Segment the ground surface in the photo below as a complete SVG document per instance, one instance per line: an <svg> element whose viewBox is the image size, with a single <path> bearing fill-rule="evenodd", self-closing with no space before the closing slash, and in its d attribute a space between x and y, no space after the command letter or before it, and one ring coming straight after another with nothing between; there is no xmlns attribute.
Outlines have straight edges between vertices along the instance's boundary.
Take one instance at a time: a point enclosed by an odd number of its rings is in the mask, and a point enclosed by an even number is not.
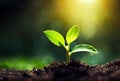
<svg viewBox="0 0 120 81"><path fill-rule="evenodd" d="M48 66L44 67L44 69L34 69L30 71L21 71L11 70L1 69L0 72L0 81L120 81L120 60L118 60L102 65L91 66L78 62L80 61L73 61L68 64L64 63L66 62L60 63L55 62L51 64Z"/></svg>

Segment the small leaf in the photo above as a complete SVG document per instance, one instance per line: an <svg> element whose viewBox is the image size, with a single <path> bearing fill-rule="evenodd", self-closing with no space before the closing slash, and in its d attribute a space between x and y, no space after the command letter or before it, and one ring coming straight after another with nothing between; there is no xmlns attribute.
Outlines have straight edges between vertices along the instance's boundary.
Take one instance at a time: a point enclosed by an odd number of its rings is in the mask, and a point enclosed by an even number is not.
<svg viewBox="0 0 120 81"><path fill-rule="evenodd" d="M65 43L64 38L59 32L52 30L47 30L45 31L44 32L44 33L50 41L54 44L58 46L65 46Z"/></svg>
<svg viewBox="0 0 120 81"><path fill-rule="evenodd" d="M78 38L79 33L79 29L78 25L74 25L73 27L69 29L66 36L66 40L68 44L72 43L75 39L76 41L77 36Z"/></svg>
<svg viewBox="0 0 120 81"><path fill-rule="evenodd" d="M98 52L93 46L86 44L78 44L80 45L76 45L72 50L71 55L73 53L85 51L83 52L90 52L92 54L97 54Z"/></svg>

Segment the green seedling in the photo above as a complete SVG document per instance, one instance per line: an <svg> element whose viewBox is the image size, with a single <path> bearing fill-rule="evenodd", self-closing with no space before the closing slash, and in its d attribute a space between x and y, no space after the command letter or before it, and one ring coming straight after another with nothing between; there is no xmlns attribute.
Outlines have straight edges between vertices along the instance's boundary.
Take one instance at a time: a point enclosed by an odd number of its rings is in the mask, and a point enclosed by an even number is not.
<svg viewBox="0 0 120 81"><path fill-rule="evenodd" d="M90 52L92 54L97 54L98 53L96 49L92 46L87 44L79 44L74 47L73 48L70 52L70 44L78 38L79 34L79 26L77 25L75 25L69 29L66 35L66 41L64 38L59 32L52 30L48 30L44 31L44 33L51 42L57 46L59 46L60 48L60 46L65 48L66 52L66 62L69 63L70 61L70 56L75 53L78 52L85 51L86 52Z"/></svg>

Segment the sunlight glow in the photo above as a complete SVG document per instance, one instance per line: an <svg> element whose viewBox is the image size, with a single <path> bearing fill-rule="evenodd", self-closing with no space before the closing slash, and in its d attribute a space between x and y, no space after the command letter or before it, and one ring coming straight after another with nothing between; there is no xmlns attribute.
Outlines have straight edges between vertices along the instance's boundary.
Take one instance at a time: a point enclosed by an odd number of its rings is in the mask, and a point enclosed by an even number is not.
<svg viewBox="0 0 120 81"><path fill-rule="evenodd" d="M102 0L58 0L57 7L55 7L56 9L56 11L59 16L70 24L76 24L80 25L81 30L81 34L87 38L92 38L96 33L97 28L102 20L103 16L105 13L103 15L104 10L103 12L102 6L103 8Z"/></svg>
<svg viewBox="0 0 120 81"><path fill-rule="evenodd" d="M89 4L95 3L99 0L79 0L82 2L80 3Z"/></svg>

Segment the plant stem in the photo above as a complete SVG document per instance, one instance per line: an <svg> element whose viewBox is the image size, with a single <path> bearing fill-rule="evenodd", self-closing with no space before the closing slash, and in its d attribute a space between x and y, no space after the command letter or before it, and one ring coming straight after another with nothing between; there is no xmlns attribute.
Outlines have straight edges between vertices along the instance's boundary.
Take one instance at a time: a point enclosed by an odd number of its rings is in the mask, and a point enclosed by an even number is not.
<svg viewBox="0 0 120 81"><path fill-rule="evenodd" d="M69 63L70 61L69 51L66 51L66 62Z"/></svg>
<svg viewBox="0 0 120 81"><path fill-rule="evenodd" d="M68 64L70 61L70 56L68 52Z"/></svg>
<svg viewBox="0 0 120 81"><path fill-rule="evenodd" d="M70 61L70 56L69 52L70 54L69 50L70 46L69 44L65 46L66 52L66 62L69 63Z"/></svg>

